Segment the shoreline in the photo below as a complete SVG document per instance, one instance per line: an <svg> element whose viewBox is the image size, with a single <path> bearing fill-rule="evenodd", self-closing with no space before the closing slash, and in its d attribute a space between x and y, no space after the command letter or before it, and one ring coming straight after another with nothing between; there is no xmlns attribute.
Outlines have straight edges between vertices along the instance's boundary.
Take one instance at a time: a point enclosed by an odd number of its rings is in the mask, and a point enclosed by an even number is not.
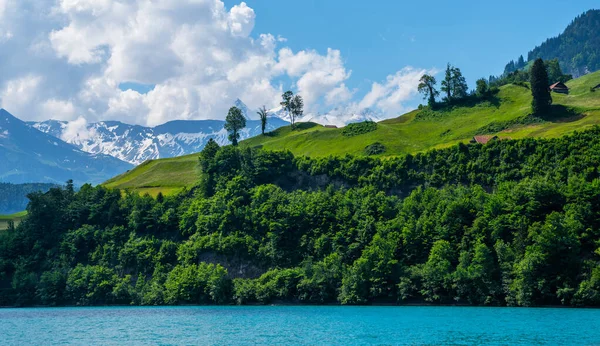
<svg viewBox="0 0 600 346"><path fill-rule="evenodd" d="M270 304L254 304L236 305L232 304L228 305L197 305L193 304L171 305L97 305L81 306L75 305L53 306L42 305L26 306L0 306L0 310L17 309L46 309L79 308L165 308L188 307L264 307L400 307L427 307L464 308L487 308L510 309L572 309L577 310L596 309L600 309L600 306L584 306L578 307L558 305L528 306L529 307L519 306L497 306L491 305L487 306L463 304L420 304L416 303L406 304L371 304L353 305L331 304L310 304L278 303Z"/></svg>

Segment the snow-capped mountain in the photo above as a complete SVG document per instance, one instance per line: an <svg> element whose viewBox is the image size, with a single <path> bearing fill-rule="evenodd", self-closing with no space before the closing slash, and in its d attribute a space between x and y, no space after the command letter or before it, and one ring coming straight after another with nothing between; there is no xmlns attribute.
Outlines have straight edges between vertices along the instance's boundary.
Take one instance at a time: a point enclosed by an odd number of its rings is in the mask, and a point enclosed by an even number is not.
<svg viewBox="0 0 600 346"><path fill-rule="evenodd" d="M174 157L198 152L202 150L211 137L221 145L229 144L228 134L224 127L225 122L220 120L184 120L172 121L156 127L145 127L137 125L130 125L115 121L106 121L86 124L75 128L69 122L50 120L49 121L29 123L32 127L72 144L83 151L95 154L105 154L136 165L151 159ZM246 128L241 131L241 138L245 139L261 134L260 120L248 120ZM267 124L267 131L272 131L289 123L277 118L270 118Z"/></svg>
<svg viewBox="0 0 600 346"><path fill-rule="evenodd" d="M250 111L246 104L241 101L242 100L238 99L234 102L234 106L241 110L242 113L244 117L248 120L258 120L258 116L257 116L256 112L254 112Z"/></svg>
<svg viewBox="0 0 600 346"><path fill-rule="evenodd" d="M50 135L39 131L33 128L3 109L0 109L0 181L12 183L21 183L38 182L62 184L69 179L73 179L76 185L87 183L98 184L133 167L132 165L107 155L99 154L91 154L78 149L74 146Z"/></svg>
<svg viewBox="0 0 600 346"><path fill-rule="evenodd" d="M290 120L288 113L281 105L277 107L267 111L269 117L278 118L289 122Z"/></svg>
<svg viewBox="0 0 600 346"><path fill-rule="evenodd" d="M82 151L94 154L105 154L136 165L140 164L147 160L180 156L201 151L211 137L221 145L229 144L228 134L224 127L225 122L221 120L182 120L172 121L156 127L146 127L138 125L131 125L116 121L105 121L94 123L81 123L49 120L42 122L33 122L29 124L36 129L51 135L77 147ZM296 121L301 122L314 122L324 125L333 125L342 127L350 123L368 120L379 121L383 119L382 115L369 109L359 109L355 104L336 108L324 114L308 114ZM261 134L261 127L256 112L249 109L239 98L233 105L240 108L247 121L247 127L241 131L241 140ZM280 106L268 111L269 116L267 132L289 124L288 112Z"/></svg>

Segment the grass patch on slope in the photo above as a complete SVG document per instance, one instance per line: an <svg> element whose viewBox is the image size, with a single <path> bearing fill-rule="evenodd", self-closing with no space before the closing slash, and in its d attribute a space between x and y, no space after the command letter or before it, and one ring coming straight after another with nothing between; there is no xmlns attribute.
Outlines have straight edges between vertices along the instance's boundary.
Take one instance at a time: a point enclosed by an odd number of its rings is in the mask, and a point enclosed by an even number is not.
<svg viewBox="0 0 600 346"><path fill-rule="evenodd" d="M9 224L11 221L14 222L16 228L20 222L27 214L27 213L28 212L24 211L22 212L21 212L9 215L0 215L0 231L2 231L8 229Z"/></svg>
<svg viewBox="0 0 600 346"><path fill-rule="evenodd" d="M142 193L148 193L154 196L161 192L165 195L175 194L186 188L192 188L197 182L199 178L198 154L193 154L181 157L148 161L125 173L115 177L103 184L105 186L109 188L118 188L124 190L133 190Z"/></svg>

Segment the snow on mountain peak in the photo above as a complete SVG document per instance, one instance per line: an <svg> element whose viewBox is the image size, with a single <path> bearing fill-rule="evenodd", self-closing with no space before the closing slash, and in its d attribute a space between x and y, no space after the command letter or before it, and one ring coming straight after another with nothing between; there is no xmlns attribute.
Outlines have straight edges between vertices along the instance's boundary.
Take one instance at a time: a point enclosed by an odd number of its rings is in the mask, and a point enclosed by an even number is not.
<svg viewBox="0 0 600 346"><path fill-rule="evenodd" d="M254 112L251 112L245 103L239 99L236 99L235 103L234 101L234 106L241 110L242 113L244 117L248 120L256 120L256 117L254 116Z"/></svg>
<svg viewBox="0 0 600 346"><path fill-rule="evenodd" d="M72 144L83 151L95 154L105 154L133 164L139 164L147 160L179 156L199 152L211 137L221 145L229 144L227 132L224 128L224 120L177 120L155 127L147 127L136 125L130 125L115 121L105 121L94 123L87 123L85 119L81 118L71 122L49 120L44 122L30 123L32 127ZM356 103L345 106L335 108L326 113L307 114L297 121L302 122L314 122L324 125L333 125L341 127L353 122L372 121L383 121L383 114L368 108L360 109ZM239 108L247 120L247 127L241 132L242 140L261 134L260 120L256 120L256 110L251 110L241 100L237 99L233 105ZM283 107L279 106L268 111L269 119L266 130L270 131L289 124L288 112Z"/></svg>
<svg viewBox="0 0 600 346"><path fill-rule="evenodd" d="M225 122L221 120L188 120L186 121L173 121L153 128L136 125L130 125L118 122L104 122L79 124L73 125L67 122L51 121L28 123L33 127L43 132L62 139L83 151L95 154L105 154L136 165L152 159L173 157L200 152L212 137L219 145L229 144L228 134L224 127ZM241 133L241 140L261 134L260 122L256 120L247 120L247 126ZM267 125L267 132L289 124L279 119L271 119Z"/></svg>

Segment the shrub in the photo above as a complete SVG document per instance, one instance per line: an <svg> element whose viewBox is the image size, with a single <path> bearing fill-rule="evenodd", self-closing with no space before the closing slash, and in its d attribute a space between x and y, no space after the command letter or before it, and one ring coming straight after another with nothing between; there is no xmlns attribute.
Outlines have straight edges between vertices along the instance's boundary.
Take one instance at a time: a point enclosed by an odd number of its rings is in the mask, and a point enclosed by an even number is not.
<svg viewBox="0 0 600 346"><path fill-rule="evenodd" d="M372 121L364 121L366 122L354 123L348 124L342 131L342 135L347 137L351 137L371 132L377 130L377 124Z"/></svg>
<svg viewBox="0 0 600 346"><path fill-rule="evenodd" d="M365 149L365 154L368 155L376 155L384 153L385 151L386 150L384 145L378 142L376 142L372 144L367 146Z"/></svg>
<svg viewBox="0 0 600 346"><path fill-rule="evenodd" d="M526 82L522 81L515 81L517 82L513 82L512 84L518 86L525 87L523 88L529 89L529 85Z"/></svg>
<svg viewBox="0 0 600 346"><path fill-rule="evenodd" d="M228 276L227 270L219 264L215 265L213 264L201 263L197 265L184 266L178 265L169 273L165 285L165 302L169 304L212 304L210 303L222 304L226 303L231 295L232 288L232 284L231 280Z"/></svg>

